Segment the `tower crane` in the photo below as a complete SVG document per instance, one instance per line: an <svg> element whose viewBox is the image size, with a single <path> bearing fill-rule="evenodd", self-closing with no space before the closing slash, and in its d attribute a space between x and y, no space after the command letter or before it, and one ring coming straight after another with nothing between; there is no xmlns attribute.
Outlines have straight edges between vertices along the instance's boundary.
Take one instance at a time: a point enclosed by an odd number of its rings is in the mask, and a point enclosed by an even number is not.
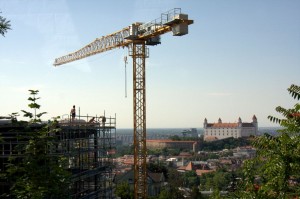
<svg viewBox="0 0 300 199"><path fill-rule="evenodd" d="M146 76L145 61L149 56L147 45L153 46L161 43L160 36L168 32L172 32L174 36L180 36L188 34L188 25L193 24L193 20L188 19L188 15L181 13L181 8L175 8L166 12L162 13L160 17L147 23L136 22L121 30L111 34L97 38L92 42L80 49L76 51L55 59L54 66L57 66L71 62L100 53L122 47L127 47L133 60L133 116L134 126L133 130L134 144L134 199L147 198L147 177L146 158L147 154L146 141L146 88L145 84Z"/></svg>

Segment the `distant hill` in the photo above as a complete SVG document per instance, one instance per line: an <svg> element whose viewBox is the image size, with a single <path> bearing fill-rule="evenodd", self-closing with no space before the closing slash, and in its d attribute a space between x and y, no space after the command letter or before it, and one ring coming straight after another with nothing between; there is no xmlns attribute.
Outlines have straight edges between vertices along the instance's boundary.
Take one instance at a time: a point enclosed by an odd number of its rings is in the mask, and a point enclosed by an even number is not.
<svg viewBox="0 0 300 199"><path fill-rule="evenodd" d="M283 128L279 127L259 127L258 132L259 130L259 135L263 135L263 134L267 133L274 136L278 135L278 132L277 131Z"/></svg>

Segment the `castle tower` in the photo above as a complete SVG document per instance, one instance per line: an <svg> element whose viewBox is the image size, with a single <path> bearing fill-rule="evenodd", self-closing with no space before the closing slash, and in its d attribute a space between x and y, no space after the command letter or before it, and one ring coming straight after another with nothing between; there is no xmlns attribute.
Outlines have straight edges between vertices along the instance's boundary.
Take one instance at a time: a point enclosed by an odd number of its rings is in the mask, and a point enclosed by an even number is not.
<svg viewBox="0 0 300 199"><path fill-rule="evenodd" d="M207 126L207 119L205 117L204 122L204 124L203 125L205 129Z"/></svg>
<svg viewBox="0 0 300 199"><path fill-rule="evenodd" d="M238 119L238 127L242 127L242 121L240 117Z"/></svg>
<svg viewBox="0 0 300 199"><path fill-rule="evenodd" d="M218 123L222 123L221 117L220 119L219 117Z"/></svg>
<svg viewBox="0 0 300 199"><path fill-rule="evenodd" d="M255 115L253 115L252 119L252 123L255 128L255 135L257 135L258 131L258 123L257 119Z"/></svg>

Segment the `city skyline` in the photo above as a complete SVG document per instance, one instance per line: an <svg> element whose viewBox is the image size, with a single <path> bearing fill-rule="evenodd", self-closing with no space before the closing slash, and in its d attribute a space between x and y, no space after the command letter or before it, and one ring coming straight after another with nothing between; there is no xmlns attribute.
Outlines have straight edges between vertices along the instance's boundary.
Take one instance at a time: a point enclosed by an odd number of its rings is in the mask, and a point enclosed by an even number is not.
<svg viewBox="0 0 300 199"><path fill-rule="evenodd" d="M299 84L300 64L300 2L296 0L286 1L275 0L215 1L181 1L177 0L155 1L100 1L42 0L38 1L0 0L0 15L11 21L11 28L4 37L0 37L0 85L2 93L0 97L1 105L0 112L1 116L27 109L29 89L39 90L41 111L49 112L42 119L69 114L72 106L76 105L78 114L80 108L81 115L98 115L117 116L117 128L133 128L132 75L132 60L126 49L117 49L58 67L53 66L54 59L79 49L99 37L115 32L136 22L147 22L159 17L161 13L174 8L181 8L182 13L188 14L190 19L195 23L189 26L189 34L181 37L173 37L171 32L161 36L162 44L149 48L150 56L146 61L147 128L203 128L204 117L210 122L217 122L219 117L224 122L236 122L240 116L243 122L251 122L252 116L256 115L259 127L278 126L267 119L268 115L278 116L275 109L279 105L290 109L296 101L288 94L287 89L291 84ZM127 98L125 98L125 69L124 56L128 56L127 73Z"/></svg>

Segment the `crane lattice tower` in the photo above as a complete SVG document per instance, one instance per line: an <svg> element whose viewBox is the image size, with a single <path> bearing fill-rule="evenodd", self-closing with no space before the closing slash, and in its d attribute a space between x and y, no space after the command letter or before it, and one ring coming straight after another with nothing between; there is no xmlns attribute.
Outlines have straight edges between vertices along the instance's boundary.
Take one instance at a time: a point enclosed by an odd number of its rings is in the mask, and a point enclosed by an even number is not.
<svg viewBox="0 0 300 199"><path fill-rule="evenodd" d="M162 13L160 17L147 23L135 23L116 32L96 39L91 43L76 51L61 57L55 59L54 66L57 66L78 60L90 56L121 47L127 47L129 50L129 54L133 60L133 113L134 129L133 133L134 141L134 199L147 198L147 179L146 158L147 154L146 141L146 95L145 76L146 72L145 65L145 61L149 56L147 45L153 46L161 43L160 40L160 36L168 32L172 32L174 36L180 36L188 34L188 25L193 24L193 20L188 19L188 15L181 13L181 8L174 8L172 10Z"/></svg>

